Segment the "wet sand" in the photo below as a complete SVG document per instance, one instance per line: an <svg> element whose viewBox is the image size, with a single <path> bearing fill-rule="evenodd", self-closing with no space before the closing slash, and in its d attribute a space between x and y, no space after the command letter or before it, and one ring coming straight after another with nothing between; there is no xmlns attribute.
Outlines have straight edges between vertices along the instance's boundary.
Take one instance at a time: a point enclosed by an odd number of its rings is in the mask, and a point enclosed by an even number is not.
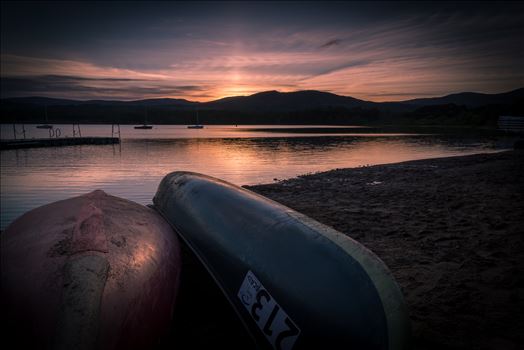
<svg viewBox="0 0 524 350"><path fill-rule="evenodd" d="M414 349L519 349L524 339L524 151L510 151L502 153L443 158L348 169L341 169L299 177L272 184L246 187L286 205L340 231L357 240L375 252L390 268L403 292L410 310Z"/></svg>

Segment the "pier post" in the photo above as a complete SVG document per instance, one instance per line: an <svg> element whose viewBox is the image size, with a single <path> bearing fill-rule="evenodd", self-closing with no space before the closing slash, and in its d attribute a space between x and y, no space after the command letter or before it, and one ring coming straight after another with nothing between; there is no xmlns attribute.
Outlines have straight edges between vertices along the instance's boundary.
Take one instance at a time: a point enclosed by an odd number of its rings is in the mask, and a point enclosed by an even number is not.
<svg viewBox="0 0 524 350"><path fill-rule="evenodd" d="M111 137L115 137L115 135L118 135L119 143L121 140L121 135L120 128L120 124L112 124L112 126ZM116 125L116 129L115 127Z"/></svg>
<svg viewBox="0 0 524 350"><path fill-rule="evenodd" d="M78 133L79 138L80 137L82 137L81 133L80 124L74 124L73 125L73 137L76 137ZM76 125L76 127L74 126Z"/></svg>

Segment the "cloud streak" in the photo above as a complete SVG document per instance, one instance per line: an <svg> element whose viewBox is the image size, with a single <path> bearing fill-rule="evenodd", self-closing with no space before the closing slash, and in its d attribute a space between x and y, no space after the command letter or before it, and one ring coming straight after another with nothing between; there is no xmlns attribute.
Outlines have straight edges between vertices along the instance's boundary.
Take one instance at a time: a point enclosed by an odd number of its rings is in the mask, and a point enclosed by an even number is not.
<svg viewBox="0 0 524 350"><path fill-rule="evenodd" d="M341 44L342 40L340 39L332 39L325 43L320 46L320 48L327 48L333 46L337 46Z"/></svg>
<svg viewBox="0 0 524 350"><path fill-rule="evenodd" d="M205 87L192 85L178 85L160 84L154 81L135 79L107 78L91 78L67 76L50 75L48 76L9 77L1 79L1 84L2 98L16 96L39 96L60 98L67 95L70 98L82 100L107 98L125 100L133 100L145 98L153 98L167 96L190 94L196 96L208 96L205 92L209 90L209 87ZM10 95L4 95L3 91L9 91ZM121 84L115 84L116 81Z"/></svg>

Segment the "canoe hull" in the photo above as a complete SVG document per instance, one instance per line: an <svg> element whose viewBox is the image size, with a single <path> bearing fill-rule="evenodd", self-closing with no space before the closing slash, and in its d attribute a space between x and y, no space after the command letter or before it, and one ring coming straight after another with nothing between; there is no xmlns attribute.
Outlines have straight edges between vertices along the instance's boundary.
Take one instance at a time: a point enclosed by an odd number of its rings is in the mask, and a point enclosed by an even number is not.
<svg viewBox="0 0 524 350"><path fill-rule="evenodd" d="M12 320L6 333L10 340L9 344L20 344L24 348L133 349L148 348L155 344L169 326L176 296L180 271L180 245L174 232L154 210L129 201L108 195L101 191L95 191L89 194L53 203L30 211L11 224L2 235L2 302L3 318Z"/></svg>
<svg viewBox="0 0 524 350"><path fill-rule="evenodd" d="M359 243L338 232L286 207L247 190L204 175L184 172L174 172L163 179L153 201L156 209L166 218L187 243L210 273L257 343L264 347L277 349L332 348L401 349L408 347L409 325L406 308L398 286L382 261Z"/></svg>

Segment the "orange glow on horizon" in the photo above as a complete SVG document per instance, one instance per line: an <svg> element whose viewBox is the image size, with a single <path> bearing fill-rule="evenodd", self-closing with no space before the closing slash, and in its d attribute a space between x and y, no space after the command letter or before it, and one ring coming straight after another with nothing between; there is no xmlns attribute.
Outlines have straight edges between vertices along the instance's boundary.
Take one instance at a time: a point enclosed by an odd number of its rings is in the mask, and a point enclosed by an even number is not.
<svg viewBox="0 0 524 350"><path fill-rule="evenodd" d="M391 59L382 59L372 64L343 64L345 57L339 54L311 53L295 54L275 53L273 58L269 52L261 55L249 54L212 58L204 58L191 64L173 65L168 69L142 70L99 66L88 62L30 57L2 54L0 58L2 63L2 79L6 78L5 72L9 72L8 78L23 79L43 79L47 86L51 86L57 78L57 86L72 84L73 89L67 90L69 96L65 97L63 92L46 88L36 95L47 97L76 99L80 100L99 99L133 100L153 98L175 98L201 102L207 102L227 97L244 96L271 90L286 92L305 90L317 90L374 102L397 101L423 97L433 97L466 91L497 93L509 91L505 76L497 76L498 81L489 76L484 78L489 89L475 89L471 82L480 79L474 70L468 71L462 68L466 62L458 58L440 59L431 56L422 61ZM296 67L308 67L312 65L337 65L342 66L313 74L299 73ZM47 84L44 79L52 80ZM522 86L513 86L514 90Z"/></svg>

